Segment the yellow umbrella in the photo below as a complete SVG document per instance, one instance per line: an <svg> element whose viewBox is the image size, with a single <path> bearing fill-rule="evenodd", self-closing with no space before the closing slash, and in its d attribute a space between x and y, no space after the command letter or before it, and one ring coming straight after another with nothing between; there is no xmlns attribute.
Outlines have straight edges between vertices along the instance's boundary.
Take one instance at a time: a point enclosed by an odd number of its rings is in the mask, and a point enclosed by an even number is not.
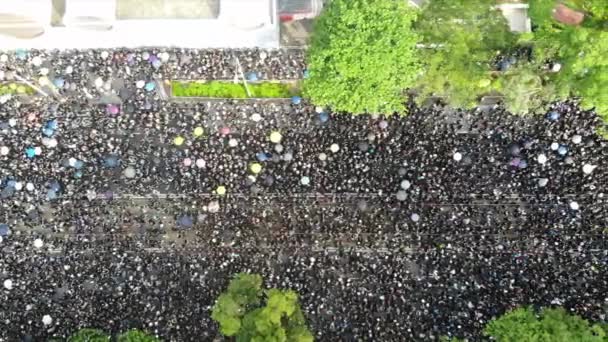
<svg viewBox="0 0 608 342"><path fill-rule="evenodd" d="M203 135L204 133L204 129L201 127L196 127L193 132L193 134L195 137L199 137Z"/></svg>
<svg viewBox="0 0 608 342"><path fill-rule="evenodd" d="M174 143L176 146L180 146L184 143L185 139L181 136L177 136L176 138L175 136Z"/></svg>
<svg viewBox="0 0 608 342"><path fill-rule="evenodd" d="M219 195L224 195L226 194L226 190L225 186L218 186L216 190L216 193Z"/></svg>
<svg viewBox="0 0 608 342"><path fill-rule="evenodd" d="M278 143L282 140L282 136L280 132L276 131L272 131L270 135L270 141L274 143Z"/></svg>
<svg viewBox="0 0 608 342"><path fill-rule="evenodd" d="M252 173L257 174L261 172L262 168L261 164L257 163L253 163L250 165L250 169Z"/></svg>

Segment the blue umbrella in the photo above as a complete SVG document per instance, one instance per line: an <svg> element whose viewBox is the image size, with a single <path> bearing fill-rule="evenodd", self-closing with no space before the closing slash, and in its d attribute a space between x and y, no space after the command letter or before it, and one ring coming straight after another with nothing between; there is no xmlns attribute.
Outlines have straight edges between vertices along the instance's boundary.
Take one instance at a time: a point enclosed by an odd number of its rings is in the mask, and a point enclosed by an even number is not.
<svg viewBox="0 0 608 342"><path fill-rule="evenodd" d="M53 84L58 88L63 88L65 84L65 80L62 78L56 78L55 80L54 78Z"/></svg>
<svg viewBox="0 0 608 342"><path fill-rule="evenodd" d="M153 59L152 65L155 69L159 69L161 67L162 63L159 59L155 59L154 61Z"/></svg>
<svg viewBox="0 0 608 342"><path fill-rule="evenodd" d="M119 166L120 162L119 157L115 155L109 155L104 161L104 166L108 168L114 168Z"/></svg>
<svg viewBox="0 0 608 342"><path fill-rule="evenodd" d="M56 130L58 127L58 121L55 119L47 121L45 127L52 130Z"/></svg>
<svg viewBox="0 0 608 342"><path fill-rule="evenodd" d="M74 165L74 168L77 169L81 169L84 165L84 163L82 162L83 161L77 160Z"/></svg>
<svg viewBox="0 0 608 342"><path fill-rule="evenodd" d="M556 121L559 120L560 116L560 114L559 113L555 111L552 111L547 114L547 118L552 121Z"/></svg>
<svg viewBox="0 0 608 342"><path fill-rule="evenodd" d="M43 128L42 132L46 137L50 137L53 136L54 132L55 131L49 128Z"/></svg>
<svg viewBox="0 0 608 342"><path fill-rule="evenodd" d="M300 104L302 99L301 98L300 96L294 96L290 99L292 100L292 104L297 105L299 105Z"/></svg>
<svg viewBox="0 0 608 342"><path fill-rule="evenodd" d="M260 152L256 154L256 158L260 161L263 162L267 160L268 160L269 156L265 153L264 152Z"/></svg>
<svg viewBox="0 0 608 342"><path fill-rule="evenodd" d="M259 80L259 77L257 73L255 72L248 72L246 75L246 79L251 82L254 82Z"/></svg>
<svg viewBox="0 0 608 342"><path fill-rule="evenodd" d="M319 118L322 123L326 123L325 122L329 121L329 114L325 112L321 112L319 115Z"/></svg>
<svg viewBox="0 0 608 342"><path fill-rule="evenodd" d="M0 236L4 237L8 236L9 231L9 226L6 224L0 224Z"/></svg>
<svg viewBox="0 0 608 342"><path fill-rule="evenodd" d="M303 78L306 79L310 77L310 73L308 69L304 69L303 72Z"/></svg>
<svg viewBox="0 0 608 342"><path fill-rule="evenodd" d="M54 191L57 192L61 191L62 188L60 183L56 180L54 180L49 184L49 188Z"/></svg>
<svg viewBox="0 0 608 342"><path fill-rule="evenodd" d="M182 226L187 228L192 227L194 222L192 217L188 215L183 215L178 218L178 224Z"/></svg>
<svg viewBox="0 0 608 342"><path fill-rule="evenodd" d="M57 192L55 190L51 189L47 191L47 196L46 196L49 201L53 200L57 198Z"/></svg>
<svg viewBox="0 0 608 342"><path fill-rule="evenodd" d="M561 145L558 149L558 154L560 154L562 156L566 155L568 153L568 149L566 145Z"/></svg>
<svg viewBox="0 0 608 342"><path fill-rule="evenodd" d="M156 83L154 82L148 82L147 84L146 82L145 89L147 91L153 91L156 87Z"/></svg>
<svg viewBox="0 0 608 342"><path fill-rule="evenodd" d="M26 50L24 49L17 49L15 52L17 58L21 60L23 60L27 58L27 54L28 54Z"/></svg>
<svg viewBox="0 0 608 342"><path fill-rule="evenodd" d="M33 147L28 147L25 152L27 157L31 159L35 157L35 148Z"/></svg>

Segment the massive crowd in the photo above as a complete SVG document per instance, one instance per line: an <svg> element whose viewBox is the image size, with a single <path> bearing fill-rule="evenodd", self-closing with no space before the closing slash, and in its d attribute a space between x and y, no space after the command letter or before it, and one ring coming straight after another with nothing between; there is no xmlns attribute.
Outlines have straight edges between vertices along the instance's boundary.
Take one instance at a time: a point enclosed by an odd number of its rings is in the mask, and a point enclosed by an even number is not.
<svg viewBox="0 0 608 342"><path fill-rule="evenodd" d="M575 102L555 104L542 116L517 117L496 108L472 111L453 111L437 105L423 108L411 106L407 116L344 115L302 103L283 101L173 101L164 94L164 79L232 79L237 72L236 58L246 73L262 79L301 79L305 68L301 51L192 51L170 50L13 51L0 54L1 77L10 82L16 75L31 80L50 96L0 96L0 341L38 341L66 335L80 327L97 327L116 332L135 327L146 329L169 341L210 341L219 335L210 317L210 308L233 274L244 271L264 274L267 285L296 289L314 333L319 341L427 341L450 335L478 340L485 322L518 305L562 305L587 318L606 322L608 311L608 209L608 143L595 134L600 122L594 113L580 110Z"/></svg>

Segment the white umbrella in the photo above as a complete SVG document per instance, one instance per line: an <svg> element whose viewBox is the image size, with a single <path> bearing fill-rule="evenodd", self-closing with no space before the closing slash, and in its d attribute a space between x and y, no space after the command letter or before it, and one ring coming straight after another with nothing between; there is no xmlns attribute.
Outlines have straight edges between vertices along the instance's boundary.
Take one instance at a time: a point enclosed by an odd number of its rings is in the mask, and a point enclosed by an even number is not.
<svg viewBox="0 0 608 342"><path fill-rule="evenodd" d="M305 186L310 184L310 178L307 176L303 176L300 181L302 185L306 185Z"/></svg>
<svg viewBox="0 0 608 342"><path fill-rule="evenodd" d="M126 178L134 178L136 174L136 172L134 168L132 167L127 167L124 171L123 173Z"/></svg>
<svg viewBox="0 0 608 342"><path fill-rule="evenodd" d="M272 131L270 135L270 141L276 144L280 143L281 139L282 141L282 136L280 132L276 131Z"/></svg>

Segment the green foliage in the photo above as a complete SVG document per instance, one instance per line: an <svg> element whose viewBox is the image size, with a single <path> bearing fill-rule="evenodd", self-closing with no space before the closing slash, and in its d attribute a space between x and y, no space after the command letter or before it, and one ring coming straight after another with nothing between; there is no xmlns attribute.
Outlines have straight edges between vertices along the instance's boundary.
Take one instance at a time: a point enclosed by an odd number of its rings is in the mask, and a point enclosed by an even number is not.
<svg viewBox="0 0 608 342"><path fill-rule="evenodd" d="M102 331L97 329L84 328L72 335L67 339L67 342L110 342L110 336L106 334Z"/></svg>
<svg viewBox="0 0 608 342"><path fill-rule="evenodd" d="M119 335L117 341L120 342L159 342L161 341L157 338L153 336L142 331L136 330L130 330Z"/></svg>
<svg viewBox="0 0 608 342"><path fill-rule="evenodd" d="M411 26L418 12L407 5L405 1L383 0L332 0L316 20L307 59L310 76L304 83L304 94L316 104L322 106L331 106L334 110L354 113L388 113L401 112L405 111L403 91L413 86L420 72L419 61L415 46L420 38L412 31Z"/></svg>
<svg viewBox="0 0 608 342"><path fill-rule="evenodd" d="M172 96L177 97L199 97L222 98L248 98L247 92L245 86L241 83L236 83L221 81L212 81L203 83L195 82L182 82L174 81L172 84ZM247 83L251 94L251 98L288 98L292 96L297 95L298 91L297 87L293 84L272 82L262 82L258 83Z"/></svg>
<svg viewBox="0 0 608 342"><path fill-rule="evenodd" d="M546 25L538 28L535 32L534 45L534 53L537 61L551 60L559 63L563 66L559 72L550 75L549 81L555 88L556 97L561 100L574 96L582 99L581 104L586 109L594 108L603 118L608 119L608 98L605 91L608 87L608 31L586 26L576 27L556 24L550 27ZM589 6L593 1L585 2L581 1L580 6Z"/></svg>
<svg viewBox="0 0 608 342"><path fill-rule="evenodd" d="M505 73L495 84L504 97L504 102L507 110L512 113L517 114L528 114L537 112L545 107L551 101L555 99L554 87L550 84L546 84L543 74L538 71L540 70L537 65L525 63Z"/></svg>
<svg viewBox="0 0 608 342"><path fill-rule="evenodd" d="M570 341L587 342L599 342L606 341L606 332L598 325L591 325L585 320L578 316L568 314L564 309L545 309L538 314L534 312L531 308L520 308L509 312L499 318L488 323L484 331L485 335L493 337L495 340L503 342L566 342Z"/></svg>
<svg viewBox="0 0 608 342"><path fill-rule="evenodd" d="M492 66L489 62L498 54L511 48L515 42L515 36L510 32L506 19L498 10L492 9L493 0L435 0L427 3L415 27L422 37L422 43L427 47L420 50L421 58L424 62L424 72L418 83L420 92L419 101L423 101L429 96L443 97L445 102L453 106L467 108L476 105L481 94L490 90Z"/></svg>
<svg viewBox="0 0 608 342"><path fill-rule="evenodd" d="M212 311L212 318L219 323L222 334L226 336L234 336L237 342L247 342L251 341L268 342L274 341L279 342L289 341L304 342L313 342L313 337L306 325L305 319L298 302L298 296L295 292L288 290L271 289L266 291L262 290L262 278L258 275L241 273L236 275L229 285L227 291L221 294L215 304ZM265 294L266 304L262 305L262 298Z"/></svg>

